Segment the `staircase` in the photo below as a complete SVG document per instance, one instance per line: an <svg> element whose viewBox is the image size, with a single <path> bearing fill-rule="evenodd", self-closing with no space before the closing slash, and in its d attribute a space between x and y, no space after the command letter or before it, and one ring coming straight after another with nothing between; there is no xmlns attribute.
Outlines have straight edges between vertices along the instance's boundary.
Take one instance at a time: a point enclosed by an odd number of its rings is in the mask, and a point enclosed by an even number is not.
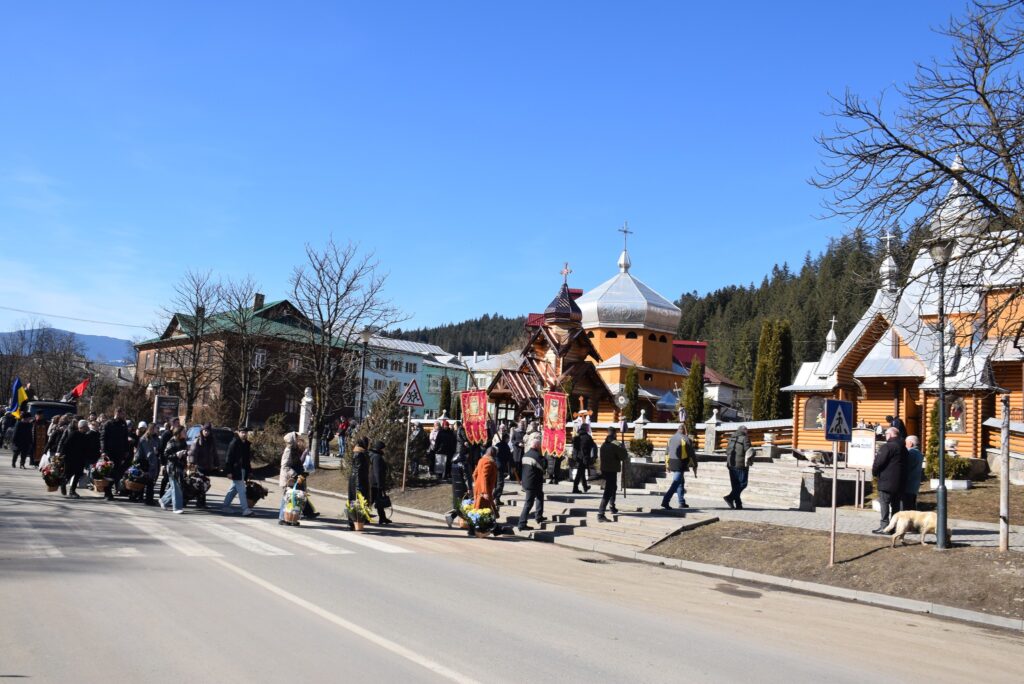
<svg viewBox="0 0 1024 684"><path fill-rule="evenodd" d="M814 511L813 481L817 469L789 461L771 462L756 461L749 470L748 488L742 494L743 505L760 508L794 509ZM697 477L690 470L685 475L686 498L711 501L718 505L731 488L728 470L723 460L700 461ZM647 484L645 488L648 493L664 495L671 484L671 477L661 475L652 483ZM811 482L811 489L805 481L805 475Z"/></svg>

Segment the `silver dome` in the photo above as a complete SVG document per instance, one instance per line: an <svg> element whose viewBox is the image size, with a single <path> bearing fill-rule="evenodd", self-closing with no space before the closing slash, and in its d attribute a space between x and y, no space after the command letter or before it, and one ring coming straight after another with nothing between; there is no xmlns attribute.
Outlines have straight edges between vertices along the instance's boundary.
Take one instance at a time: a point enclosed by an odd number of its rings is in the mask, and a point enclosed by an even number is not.
<svg viewBox="0 0 1024 684"><path fill-rule="evenodd" d="M620 273L575 300L582 312L582 324L584 328L648 329L675 335L682 314L679 308L629 273L631 263L627 252L623 251L619 259Z"/></svg>

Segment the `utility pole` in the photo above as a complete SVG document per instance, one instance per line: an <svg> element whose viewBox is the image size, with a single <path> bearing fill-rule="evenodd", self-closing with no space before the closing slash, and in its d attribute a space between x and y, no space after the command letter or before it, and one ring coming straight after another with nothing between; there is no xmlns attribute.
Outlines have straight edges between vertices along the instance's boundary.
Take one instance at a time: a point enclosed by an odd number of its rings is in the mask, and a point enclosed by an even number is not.
<svg viewBox="0 0 1024 684"><path fill-rule="evenodd" d="M1001 399L1002 407L1001 448L1000 479L999 541L999 552L1005 552L1009 551L1009 490L1010 472L1009 465L1010 457L1009 440L1010 418L1010 398L1008 394L1004 394Z"/></svg>

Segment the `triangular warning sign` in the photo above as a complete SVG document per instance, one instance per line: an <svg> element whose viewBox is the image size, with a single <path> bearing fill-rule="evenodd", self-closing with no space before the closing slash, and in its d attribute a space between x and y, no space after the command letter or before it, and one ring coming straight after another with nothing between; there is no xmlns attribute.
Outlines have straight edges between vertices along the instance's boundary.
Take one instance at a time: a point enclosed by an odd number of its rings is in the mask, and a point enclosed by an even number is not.
<svg viewBox="0 0 1024 684"><path fill-rule="evenodd" d="M850 427L846 419L844 411L838 407L833 416L832 421L827 431L831 435L850 435L851 431Z"/></svg>
<svg viewBox="0 0 1024 684"><path fill-rule="evenodd" d="M413 379L403 393L399 401L401 406L420 408L425 405L417 383L415 379Z"/></svg>

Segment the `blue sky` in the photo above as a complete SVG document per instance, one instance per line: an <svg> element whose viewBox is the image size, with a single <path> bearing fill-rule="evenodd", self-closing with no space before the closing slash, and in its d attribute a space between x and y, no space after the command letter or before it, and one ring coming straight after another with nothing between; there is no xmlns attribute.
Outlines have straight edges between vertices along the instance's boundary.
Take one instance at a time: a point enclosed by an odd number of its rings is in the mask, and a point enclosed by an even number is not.
<svg viewBox="0 0 1024 684"><path fill-rule="evenodd" d="M412 317L406 327L443 323L495 312L514 315L542 309L557 291L563 261L571 262L571 285L590 289L615 273L623 221L630 221L633 272L667 297L760 279L777 262L800 263L806 251L818 252L844 226L819 220L821 194L806 183L821 155L812 137L827 127L828 95L850 87L871 97L912 77L914 62L948 54L947 40L931 32L964 4L937 0L845 3L523 2L236 2L54 3L41 1L0 7L0 223L7 238L0 252L0 305L99 321L149 325L185 268L212 269L225 276L254 275L270 299L286 296L289 273L303 258L303 243L321 244L330 233L374 251L390 275L388 294ZM49 318L53 325L86 333L131 336L145 331ZM30 316L0 309L0 331Z"/></svg>

